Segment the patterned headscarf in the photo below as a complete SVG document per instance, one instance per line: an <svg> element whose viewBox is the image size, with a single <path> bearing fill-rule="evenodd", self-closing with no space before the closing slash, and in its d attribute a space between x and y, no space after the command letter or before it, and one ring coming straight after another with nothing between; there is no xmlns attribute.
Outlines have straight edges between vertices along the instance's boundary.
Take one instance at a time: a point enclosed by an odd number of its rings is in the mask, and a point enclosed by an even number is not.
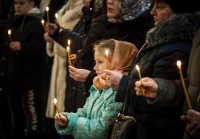
<svg viewBox="0 0 200 139"><path fill-rule="evenodd" d="M112 59L110 63L109 70L114 70L124 74L127 74L129 69L131 65L131 63L133 59L138 51L137 47L131 43L129 42L113 40L115 41L115 48L114 50ZM101 76L100 74L93 79L93 84L96 89L99 90L108 88L108 87L105 83L106 78Z"/></svg>
<svg viewBox="0 0 200 139"><path fill-rule="evenodd" d="M136 18L142 14L146 11L151 7L151 0L120 0L119 14L118 18L110 18L109 21L112 22L120 22L118 23L122 22L132 20Z"/></svg>

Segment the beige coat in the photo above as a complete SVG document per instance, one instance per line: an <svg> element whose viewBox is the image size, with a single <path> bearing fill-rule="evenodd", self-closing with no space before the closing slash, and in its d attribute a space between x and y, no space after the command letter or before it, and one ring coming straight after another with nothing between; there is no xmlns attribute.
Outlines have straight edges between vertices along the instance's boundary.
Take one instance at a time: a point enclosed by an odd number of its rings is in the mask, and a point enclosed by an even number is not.
<svg viewBox="0 0 200 139"><path fill-rule="evenodd" d="M64 111L65 107L64 106L65 96L66 84L67 86L66 79L66 55L67 57L66 49L59 44L55 41L52 43L47 42L46 47L47 52L48 56L53 57L54 57L54 61L53 61L51 77L49 92L47 105L46 112L46 117L51 118L53 118L55 114L56 110L54 103L54 98L58 98L57 99L58 108L60 112ZM79 21L82 16L82 10L81 10L83 6L82 0L69 0L67 4L62 7L58 12L58 21L57 21L63 28L67 28L72 30Z"/></svg>

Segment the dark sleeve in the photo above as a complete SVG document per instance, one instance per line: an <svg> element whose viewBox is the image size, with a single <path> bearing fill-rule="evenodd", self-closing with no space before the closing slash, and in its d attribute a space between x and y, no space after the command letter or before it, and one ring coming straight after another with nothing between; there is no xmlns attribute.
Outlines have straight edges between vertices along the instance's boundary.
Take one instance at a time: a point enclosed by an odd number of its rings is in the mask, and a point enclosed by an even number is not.
<svg viewBox="0 0 200 139"><path fill-rule="evenodd" d="M86 81L84 83L85 89L88 91L90 88L92 86L94 77L97 75L95 71L96 70L92 70L86 79Z"/></svg>
<svg viewBox="0 0 200 139"><path fill-rule="evenodd" d="M15 14L14 9L13 3L15 3L11 0L9 1L1 1L0 4L0 33L1 31L0 36L0 40L4 39L3 38L3 33L6 26L10 21L14 19L14 12Z"/></svg>
<svg viewBox="0 0 200 139"><path fill-rule="evenodd" d="M77 52L76 63L79 68L85 68L83 69L93 70L94 64L94 54L93 47L97 40L98 41L99 41L103 39L108 39L109 37L109 35L107 27L107 20L104 16L100 16L93 22L92 23L89 32L85 41L82 49Z"/></svg>
<svg viewBox="0 0 200 139"><path fill-rule="evenodd" d="M85 36L75 32L69 29L63 29L60 33L58 28L51 37L55 40L65 48L66 48L67 44L68 46L68 40L67 42L68 38L71 42L70 46L71 54L75 54L79 49L81 49L85 40Z"/></svg>
<svg viewBox="0 0 200 139"><path fill-rule="evenodd" d="M130 81L130 76L124 75L123 74L121 81L120 80L119 90L117 92L115 99L117 102L124 102L126 94L126 90L128 83L129 79Z"/></svg>

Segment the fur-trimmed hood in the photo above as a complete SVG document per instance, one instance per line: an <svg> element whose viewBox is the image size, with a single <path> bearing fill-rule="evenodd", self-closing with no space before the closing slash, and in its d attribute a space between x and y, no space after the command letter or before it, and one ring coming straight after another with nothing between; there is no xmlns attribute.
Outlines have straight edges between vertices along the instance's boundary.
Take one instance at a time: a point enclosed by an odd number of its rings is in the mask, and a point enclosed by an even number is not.
<svg viewBox="0 0 200 139"><path fill-rule="evenodd" d="M192 41L195 33L200 26L200 12L198 12L194 14L181 14L177 15L170 19L162 23L148 31L146 39L147 45L148 48L160 45L166 43L171 42L182 41L184 40L189 41L187 40Z"/></svg>

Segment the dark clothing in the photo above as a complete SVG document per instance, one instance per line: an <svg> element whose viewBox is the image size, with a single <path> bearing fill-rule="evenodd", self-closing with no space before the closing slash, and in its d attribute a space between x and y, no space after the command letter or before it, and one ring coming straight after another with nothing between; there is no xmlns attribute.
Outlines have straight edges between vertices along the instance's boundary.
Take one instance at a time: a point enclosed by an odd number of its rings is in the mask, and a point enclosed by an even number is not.
<svg viewBox="0 0 200 139"><path fill-rule="evenodd" d="M147 34L147 44L139 52L132 64L132 67L130 71L128 76L123 75L123 77L120 83L120 87L116 96L116 101L123 101L126 93L130 92L133 96L133 99L136 119L141 123L143 127L138 128L142 133L146 132L146 139L161 139L167 139L171 138L182 139L185 127L185 123L184 123L179 119L182 114L183 103L174 107L151 105L148 104L145 97L136 96L135 88L134 83L139 80L138 72L135 67L137 63L140 67L141 77L162 78L172 80L179 79L180 77L178 69L176 64L177 60L181 60L182 64L182 70L185 77L186 75L186 69L187 69L192 42L197 26L196 26L199 21L192 17L187 15L178 15L173 18L166 21L160 24L151 30Z"/></svg>
<svg viewBox="0 0 200 139"><path fill-rule="evenodd" d="M200 90L200 86L199 82L200 78L199 74L200 68L199 62L200 58L200 30L199 28L193 40L193 42L192 49L190 55L189 63L187 71L187 78L185 78L185 83L188 93L192 107L192 109L199 111L200 111L200 94L199 96ZM167 80L155 78L154 80L157 82L159 88L157 89L160 91L162 91L162 93L159 93L156 98L152 101L151 102L152 105L159 105L170 106L172 107L177 106L185 102L183 110L184 115L188 109L188 104L186 103L184 91L182 85L181 80L171 81L173 80ZM192 137L187 133L185 133L184 138L185 139L196 139L198 138ZM196 16L197 20L199 18L199 14L197 18Z"/></svg>
<svg viewBox="0 0 200 139"><path fill-rule="evenodd" d="M2 56L0 60L0 72L4 81L6 82L4 88L7 92L10 108L12 116L13 132L16 135L20 135L24 134L24 129L26 129L28 133L31 132L37 132L39 129L39 124L38 109L38 105L37 101L40 94L40 86L41 72L43 63L43 59L45 55L45 41L43 37L44 30L41 24L41 20L42 14L27 14L20 16L16 16L12 23L9 24L5 30L5 34L4 37L5 43L3 47L3 52ZM12 50L9 46L10 43L7 32L10 28L12 33L11 35L12 41L16 41L20 42L21 46L21 50Z"/></svg>
<svg viewBox="0 0 200 139"><path fill-rule="evenodd" d="M8 101L6 95L6 91L3 87L5 83L1 75L0 76L0 108L2 112L0 116L0 138L4 139L5 138L7 139L9 137L11 130L11 118L9 109L8 105ZM14 11L13 0L0 0L0 57L1 57L3 49L3 35L5 27L12 19L13 21L14 15Z"/></svg>

